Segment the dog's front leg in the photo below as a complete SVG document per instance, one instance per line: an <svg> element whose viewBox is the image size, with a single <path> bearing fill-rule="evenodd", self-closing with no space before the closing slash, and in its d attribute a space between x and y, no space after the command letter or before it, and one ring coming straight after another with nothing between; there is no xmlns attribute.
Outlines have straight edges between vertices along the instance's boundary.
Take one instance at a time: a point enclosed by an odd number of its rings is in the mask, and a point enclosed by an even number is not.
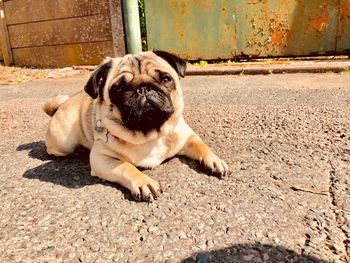
<svg viewBox="0 0 350 263"><path fill-rule="evenodd" d="M193 133L187 140L184 146L179 153L179 154L187 157L191 159L197 160L204 164L204 166L212 172L220 177L224 177L230 173L229 170L228 165L222 160L201 140L199 136Z"/></svg>
<svg viewBox="0 0 350 263"><path fill-rule="evenodd" d="M150 202L157 198L160 192L160 187L159 183L143 173L136 168L133 164L113 158L107 155L100 150L98 146L94 145L91 150L90 157L91 173L93 176L97 176L103 179L108 181L117 183L130 190L132 195L136 200L141 201L145 201Z"/></svg>

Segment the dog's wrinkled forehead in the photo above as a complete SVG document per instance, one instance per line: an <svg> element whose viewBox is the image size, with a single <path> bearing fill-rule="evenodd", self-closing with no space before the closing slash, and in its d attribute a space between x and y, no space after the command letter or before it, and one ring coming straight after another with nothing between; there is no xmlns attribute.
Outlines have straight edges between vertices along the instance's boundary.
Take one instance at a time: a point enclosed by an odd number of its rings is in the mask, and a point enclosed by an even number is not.
<svg viewBox="0 0 350 263"><path fill-rule="evenodd" d="M177 73L175 69L165 60L158 56L152 52L148 52L135 55L127 55L118 59L115 64L114 72L114 79L120 75L125 75L125 78L129 81L136 76L141 75L144 77L156 75L158 71L166 72L174 77L177 77Z"/></svg>

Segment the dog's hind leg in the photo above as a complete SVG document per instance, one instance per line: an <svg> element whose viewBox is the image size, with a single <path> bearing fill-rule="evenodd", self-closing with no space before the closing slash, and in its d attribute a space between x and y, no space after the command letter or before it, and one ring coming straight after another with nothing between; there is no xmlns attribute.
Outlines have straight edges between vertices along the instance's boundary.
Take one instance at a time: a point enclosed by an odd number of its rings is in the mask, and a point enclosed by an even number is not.
<svg viewBox="0 0 350 263"><path fill-rule="evenodd" d="M58 156L66 156L74 152L78 144L77 137L74 133L75 129L74 129L73 125L68 122L64 123L58 121L54 116L51 120L49 126L46 136L46 141L47 153L51 155Z"/></svg>
<svg viewBox="0 0 350 263"><path fill-rule="evenodd" d="M51 140L50 142L46 141L47 153L51 155L58 156L56 157L66 156L74 152L74 151L77 145L73 146L70 144L69 146L64 144L55 143Z"/></svg>

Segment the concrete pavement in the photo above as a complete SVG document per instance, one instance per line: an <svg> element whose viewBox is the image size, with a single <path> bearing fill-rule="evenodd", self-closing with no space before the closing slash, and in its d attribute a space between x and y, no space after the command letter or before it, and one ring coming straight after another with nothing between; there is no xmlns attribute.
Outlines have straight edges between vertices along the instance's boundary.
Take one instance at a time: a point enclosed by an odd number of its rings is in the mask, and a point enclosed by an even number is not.
<svg viewBox="0 0 350 263"><path fill-rule="evenodd" d="M185 78L182 83L185 96L185 118L194 129L230 166L233 174L225 181L204 174L197 163L181 158L174 158L155 169L144 171L161 182L164 192L153 204L131 202L129 193L118 186L89 176L88 151L82 149L69 158L52 158L45 153L44 138L49 118L40 109L47 98L57 94L70 94L84 87L88 74L65 79L35 81L13 86L0 86L0 204L0 262L243 262L347 262L350 254L350 198L349 185L350 167L350 75L327 74L298 74L242 76L194 76Z"/></svg>

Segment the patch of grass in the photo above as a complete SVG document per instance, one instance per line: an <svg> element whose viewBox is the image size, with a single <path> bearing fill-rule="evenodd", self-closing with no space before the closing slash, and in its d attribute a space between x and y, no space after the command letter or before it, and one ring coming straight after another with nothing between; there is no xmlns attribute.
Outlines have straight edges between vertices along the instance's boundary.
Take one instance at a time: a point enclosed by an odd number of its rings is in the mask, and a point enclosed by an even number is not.
<svg viewBox="0 0 350 263"><path fill-rule="evenodd" d="M28 76L22 75L18 76L16 79L16 83L18 84L26 82L28 80L27 77Z"/></svg>
<svg viewBox="0 0 350 263"><path fill-rule="evenodd" d="M346 71L343 71L339 73L342 75L350 75L350 70Z"/></svg>
<svg viewBox="0 0 350 263"><path fill-rule="evenodd" d="M140 21L141 37L142 45L142 49L143 51L147 51L148 50L147 41L147 35L146 24L145 11L145 7L144 0L138 0L139 15Z"/></svg>
<svg viewBox="0 0 350 263"><path fill-rule="evenodd" d="M201 60L201 61L195 63L192 65L199 66L207 66L209 64L208 61Z"/></svg>
<svg viewBox="0 0 350 263"><path fill-rule="evenodd" d="M228 65L232 65L236 64L236 61L229 59L217 59L213 60L205 60L193 61L189 62L189 64L197 66L205 66L214 64L217 65L223 65L221 66Z"/></svg>
<svg viewBox="0 0 350 263"><path fill-rule="evenodd" d="M15 73L20 71L20 68L12 67L11 68L11 73Z"/></svg>

